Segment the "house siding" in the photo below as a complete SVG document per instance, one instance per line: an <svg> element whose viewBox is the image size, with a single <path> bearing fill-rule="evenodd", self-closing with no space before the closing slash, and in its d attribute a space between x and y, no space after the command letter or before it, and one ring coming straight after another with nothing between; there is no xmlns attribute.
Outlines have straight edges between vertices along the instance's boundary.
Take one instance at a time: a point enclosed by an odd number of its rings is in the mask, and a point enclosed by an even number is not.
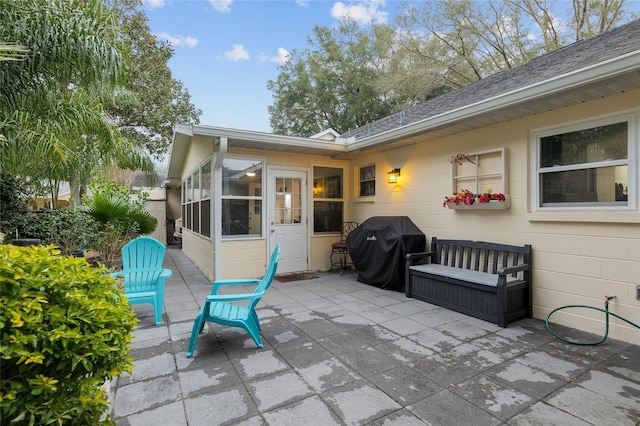
<svg viewBox="0 0 640 426"><path fill-rule="evenodd" d="M213 241L203 237L184 228L183 229L182 249L184 253L194 264L209 280L213 280L215 275L213 257Z"/></svg>
<svg viewBox="0 0 640 426"><path fill-rule="evenodd" d="M528 243L533 245L533 299L534 317L544 319L551 309L567 304L586 304L604 308L604 295L617 296L610 304L611 311L640 324L640 301L636 300L636 286L640 281L640 215L639 211L613 212L559 212L548 215L530 212L529 200L530 140L531 131L639 108L640 90L627 93L436 140L431 140L411 146L354 160L351 164L353 174L360 167L375 163L377 173L376 196L365 203L355 197L350 206L351 218L360 222L371 216L390 215L406 215L430 237L482 240L522 245ZM503 147L508 148L508 166L510 210L454 211L442 207L442 202L452 191L451 165L446 158L459 153L476 152ZM579 310L569 314L563 312L554 314L553 322L600 334L604 331L603 313L592 310ZM638 330L613 317L609 336L629 341L638 339ZM386 184L386 171L401 167L401 181L398 185Z"/></svg>
<svg viewBox="0 0 640 426"><path fill-rule="evenodd" d="M344 160L333 160L322 156L297 154L278 152L267 152L258 150L233 148L228 150L226 157L240 156L266 160L266 167L279 166L306 170L309 174L308 195L307 204L309 216L309 269L313 271L327 271L330 267L331 244L340 238L338 234L313 235L313 204L311 180L314 166L335 167L345 167L344 186L346 191L348 187L348 162ZM243 239L223 238L221 244L221 270L218 276L222 279L261 277L265 273L268 247L266 237ZM203 273L206 277L213 280L215 275L214 245L212 240L184 229L183 234L183 251ZM186 155L182 175L183 180L207 158L213 154L212 139L194 136ZM345 194L345 217L348 218L348 190ZM262 234L266 235L269 229L264 229Z"/></svg>
<svg viewBox="0 0 640 426"><path fill-rule="evenodd" d="M361 222L372 216L407 216L428 236L491 241L517 245L531 244L533 248L533 315L542 320L555 307L572 304L583 304L604 307L604 295L617 297L610 303L610 310L640 325L640 301L636 300L636 286L640 281L640 211L612 211L534 212L530 205L530 180L532 131L640 109L640 89L630 92L530 116L456 135L422 141L414 145L365 156L349 161L320 156L230 147L227 156L242 155L265 159L267 167L277 166L308 171L311 180L313 166L344 167L345 219ZM509 210L455 211L442 207L443 199L452 193L451 165L447 159L456 154L507 148L507 166ZM253 239L222 239L219 278L246 278L263 276L268 253L267 227L263 232L266 237ZM184 230L184 252L210 280L215 276L213 241ZM600 335L604 329L603 313L593 310L555 313L553 322ZM309 225L309 270L324 271L330 268L331 243L337 240L338 234L313 236L311 220ZM182 179L213 153L212 139L194 136L183 164ZM359 167L376 165L376 195L372 197L357 197ZM638 329L612 317L609 336L613 338L637 342ZM387 184L387 171L401 168L399 184ZM312 189L308 184L308 212L311 219L313 206ZM496 192L503 192L502 188L491 185ZM630 158L634 162L638 167L638 158Z"/></svg>

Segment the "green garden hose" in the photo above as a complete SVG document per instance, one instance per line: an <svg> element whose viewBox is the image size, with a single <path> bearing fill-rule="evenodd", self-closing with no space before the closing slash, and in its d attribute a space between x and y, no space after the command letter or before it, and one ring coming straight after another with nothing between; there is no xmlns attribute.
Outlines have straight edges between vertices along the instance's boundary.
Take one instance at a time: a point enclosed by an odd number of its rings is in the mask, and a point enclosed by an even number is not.
<svg viewBox="0 0 640 426"><path fill-rule="evenodd" d="M585 305L567 305L556 308L549 313L546 319L546 328L554 337L562 341L570 344L588 346L598 345L602 343L607 339L609 330L609 316L611 315L630 324L635 327L640 329L640 325L636 324L625 318L609 311L609 301L616 296L605 296L605 307L604 309L593 306ZM549 323L550 316L557 311L568 308L585 308L600 311L605 313L605 332L600 340L592 342L581 342L573 341L563 338L553 331Z"/></svg>

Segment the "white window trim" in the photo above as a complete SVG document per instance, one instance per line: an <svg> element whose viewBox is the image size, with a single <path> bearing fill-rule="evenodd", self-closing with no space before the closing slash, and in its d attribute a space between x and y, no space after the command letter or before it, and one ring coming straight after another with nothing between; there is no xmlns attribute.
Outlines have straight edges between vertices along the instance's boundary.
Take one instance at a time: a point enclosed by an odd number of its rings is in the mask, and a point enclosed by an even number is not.
<svg viewBox="0 0 640 426"><path fill-rule="evenodd" d="M220 173L220 178L216 185L217 190L220 195L216 200L220 205L221 210L222 208L222 204L224 200L260 200L261 202L262 215L261 222L261 234L245 234L221 235L221 241L246 240L258 240L265 239L266 219L265 213L266 204L265 185L267 161L264 157L260 157L243 155L226 155L223 161L226 160L240 160L261 163L262 169L261 180L262 194L260 197L254 196L245 196L223 195L222 192L222 177ZM222 230L221 221L219 225L220 233Z"/></svg>
<svg viewBox="0 0 640 426"><path fill-rule="evenodd" d="M638 212L638 199L640 195L640 181L639 177L640 155L638 151L639 135L639 112L634 110L568 123L564 125L531 130L530 138L530 211L535 215L528 217L532 220L555 220L562 219L567 220L567 215L557 215L569 211L574 221L616 221L635 222L640 221L640 212ZM623 121L628 121L628 161L599 162L599 166L628 164L628 198L626 206L618 205L558 206L540 206L540 184L539 179L540 139L543 137L617 123ZM581 216L573 216L577 212L586 212ZM567 167L567 169L575 170L575 167ZM545 214L536 216L535 212ZM594 212L596 215L587 213Z"/></svg>
<svg viewBox="0 0 640 426"><path fill-rule="evenodd" d="M344 165L339 165L323 163L312 163L310 172L311 178L311 185L308 185L308 190L310 202L310 209L311 213L310 217L313 217L315 213L315 201L342 202L343 206L343 222L348 216L347 189L348 175L347 177L348 167ZM313 189L313 183L317 177L314 175L315 167L342 169L342 198L314 198ZM312 222L310 227L311 231L311 237L325 237L328 235L339 235L339 232L315 232L313 222Z"/></svg>
<svg viewBox="0 0 640 426"><path fill-rule="evenodd" d="M210 201L210 212L213 208L213 201L210 195L206 196L203 196L202 177L202 170L208 161L211 165L211 176L209 192L210 194L213 189L213 161L211 156L209 156L197 166L190 171L184 178L181 184L181 213L185 205L189 205L198 204L199 230L195 231L189 228L183 227L183 230L198 236L209 240L213 239L213 230L211 216L209 219L210 224L209 226L210 232L209 236L202 234L202 207L201 203L204 201ZM192 185L193 181L193 177L196 173L199 174L199 189L200 193L197 200L193 197L192 201L188 201L185 192L186 182L190 179ZM183 225L186 219L182 217ZM188 224L193 227L192 223ZM191 190L187 188L187 192Z"/></svg>
<svg viewBox="0 0 640 426"><path fill-rule="evenodd" d="M375 188L374 194L361 194L361 187L362 182L366 182L373 181L375 186L377 187L377 172L378 174L377 165L374 163L370 164L357 167L357 176L356 174L357 182L357 189L358 197L362 199L374 199L375 196L379 188ZM369 168L374 167L374 175L372 179L365 179L363 180L360 178L361 170L365 168Z"/></svg>

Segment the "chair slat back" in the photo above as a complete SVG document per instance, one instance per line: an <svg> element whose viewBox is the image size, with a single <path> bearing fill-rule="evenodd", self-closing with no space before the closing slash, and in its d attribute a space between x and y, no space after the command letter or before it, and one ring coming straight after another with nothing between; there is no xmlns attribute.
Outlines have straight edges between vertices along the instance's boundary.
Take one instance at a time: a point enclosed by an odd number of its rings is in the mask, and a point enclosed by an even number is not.
<svg viewBox="0 0 640 426"><path fill-rule="evenodd" d="M280 249L280 244L277 244L271 256L269 264L266 271L265 275L256 288L253 293L261 295L255 298L249 303L247 307L249 311L253 311L261 299L261 298L270 286L274 279L276 272L279 259Z"/></svg>
<svg viewBox="0 0 640 426"><path fill-rule="evenodd" d="M124 246L121 251L123 264L124 286L126 293L130 293L155 290L157 285L159 275L163 272L163 262L166 249L164 245L158 241L150 237L140 237L131 241Z"/></svg>
<svg viewBox="0 0 640 426"><path fill-rule="evenodd" d="M269 287L273 281L275 276L279 259L280 249L280 244L277 244L270 258L269 264L266 271L265 275L259 284L254 291L254 293L265 292Z"/></svg>

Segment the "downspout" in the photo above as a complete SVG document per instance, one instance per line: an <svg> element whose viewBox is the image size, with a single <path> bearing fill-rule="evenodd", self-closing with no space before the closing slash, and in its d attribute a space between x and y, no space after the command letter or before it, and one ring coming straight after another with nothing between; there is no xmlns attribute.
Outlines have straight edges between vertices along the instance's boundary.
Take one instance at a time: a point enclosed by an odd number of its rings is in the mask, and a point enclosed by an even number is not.
<svg viewBox="0 0 640 426"><path fill-rule="evenodd" d="M219 148L215 156L213 171L214 175L213 208L212 226L213 242L213 255L214 277L214 281L221 278L221 271L222 263L221 259L222 251L221 243L222 229L222 221L217 219L222 217L222 204L221 200L222 188L222 170L223 162L227 152L228 146L228 139L225 137L220 137L219 142Z"/></svg>

